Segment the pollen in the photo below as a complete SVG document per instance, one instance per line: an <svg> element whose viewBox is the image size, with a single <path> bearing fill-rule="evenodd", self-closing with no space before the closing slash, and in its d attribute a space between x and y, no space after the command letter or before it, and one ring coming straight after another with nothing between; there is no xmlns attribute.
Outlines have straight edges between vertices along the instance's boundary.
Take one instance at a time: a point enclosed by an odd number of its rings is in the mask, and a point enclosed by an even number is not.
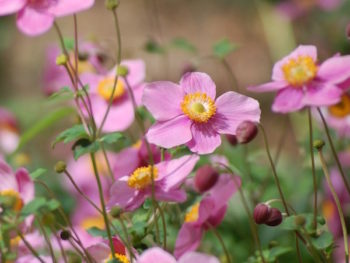
<svg viewBox="0 0 350 263"><path fill-rule="evenodd" d="M190 210L185 216L185 221L186 223L195 222L198 220L199 214L199 208L200 204L198 203L194 205L193 205Z"/></svg>
<svg viewBox="0 0 350 263"><path fill-rule="evenodd" d="M196 93L187 94L184 98L181 104L181 108L184 114L190 118L192 120L196 122L202 123L206 123L216 112L216 106L214 101L205 93L196 92Z"/></svg>
<svg viewBox="0 0 350 263"><path fill-rule="evenodd" d="M95 227L100 229L104 229L105 227L105 225L103 217L100 215L98 216L94 216L88 217L83 220L82 220L81 224L80 224L83 229L88 230L90 228Z"/></svg>
<svg viewBox="0 0 350 263"><path fill-rule="evenodd" d="M115 253L115 257L119 262L124 263L130 263L130 262L127 256L126 255L118 254L120 253ZM108 259L104 262L108 262L113 259L112 255L110 255Z"/></svg>
<svg viewBox="0 0 350 263"><path fill-rule="evenodd" d="M9 203L11 204L11 208L15 211L17 211L17 212L21 210L23 206L23 201L18 192L12 189L8 189L6 190L0 191L0 197L4 197L9 199Z"/></svg>
<svg viewBox="0 0 350 263"><path fill-rule="evenodd" d="M155 180L158 176L158 170L157 168L153 166L153 170L151 165L148 166L142 167L136 169L129 178L128 181L128 186L139 190L146 188L147 186L151 185L152 181L152 175Z"/></svg>
<svg viewBox="0 0 350 263"><path fill-rule="evenodd" d="M102 79L99 83L97 89L98 94L108 102L113 94L113 100L116 100L122 97L125 93L125 88L123 83L119 80L118 81L114 91L114 94L113 92L115 79L113 78L104 78L106 79Z"/></svg>
<svg viewBox="0 0 350 263"><path fill-rule="evenodd" d="M299 56L298 58L294 59L290 59L287 63L282 66L282 70L284 74L284 76L287 82L291 85L295 87L301 87L309 82L313 79L314 79L317 73L318 68L313 59L309 56Z"/></svg>
<svg viewBox="0 0 350 263"><path fill-rule="evenodd" d="M331 115L338 118L343 118L349 115L350 115L350 96L347 94L346 94L341 97L341 101L335 105L329 107L328 110Z"/></svg>

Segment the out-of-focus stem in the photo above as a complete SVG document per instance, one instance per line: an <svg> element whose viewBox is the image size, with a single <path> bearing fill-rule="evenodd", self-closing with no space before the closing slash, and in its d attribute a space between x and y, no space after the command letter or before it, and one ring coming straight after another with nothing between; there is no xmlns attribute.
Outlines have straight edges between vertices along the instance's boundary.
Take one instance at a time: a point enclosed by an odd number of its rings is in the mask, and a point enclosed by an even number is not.
<svg viewBox="0 0 350 263"><path fill-rule="evenodd" d="M42 263L45 263L36 251L24 237L20 231L17 231L18 236L20 237L23 242L34 256L36 258Z"/></svg>
<svg viewBox="0 0 350 263"><path fill-rule="evenodd" d="M214 226L210 225L212 224L207 223L208 226L212 231L218 240L220 244L223 249L228 263L231 263L232 262L230 254L228 251L228 250L221 236Z"/></svg>

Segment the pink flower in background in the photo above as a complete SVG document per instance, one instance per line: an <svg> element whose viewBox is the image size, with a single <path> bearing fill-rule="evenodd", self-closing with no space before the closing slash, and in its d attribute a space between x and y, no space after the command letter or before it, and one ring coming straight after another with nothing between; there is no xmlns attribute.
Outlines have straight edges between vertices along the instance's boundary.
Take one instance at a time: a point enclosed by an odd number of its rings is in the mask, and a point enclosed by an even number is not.
<svg viewBox="0 0 350 263"><path fill-rule="evenodd" d="M3 154L9 154L13 152L17 148L19 141L19 132L17 122L15 116L10 112L4 108L0 108L0 155Z"/></svg>
<svg viewBox="0 0 350 263"><path fill-rule="evenodd" d="M221 223L226 213L228 203L232 195L237 191L241 184L241 180L237 176L233 179L231 175L227 174L222 174L213 188L205 195L200 203L193 205L185 217L185 221L180 230L176 242L174 254L177 259L187 252L196 250L198 247L205 231L211 227L215 227Z"/></svg>
<svg viewBox="0 0 350 263"><path fill-rule="evenodd" d="M283 113L297 111L307 106L327 106L335 104L341 100L342 90L338 85L347 80L350 76L350 56L335 56L318 65L317 60L317 51L315 46L305 46L301 45L290 54L279 61L274 66L272 76L272 82L257 86L249 87L250 90L257 92L278 91L277 95L272 106L272 111Z"/></svg>
<svg viewBox="0 0 350 263"><path fill-rule="evenodd" d="M112 186L110 190L110 199L108 203L108 207L119 206L124 210L131 211L136 209L141 206L146 199L152 195L152 174L154 178L154 183L155 199L163 201L183 202L186 198L186 192L179 188L186 178L191 172L199 159L199 157L195 155L188 155L177 159L161 162L153 166L153 172L151 165L144 167L138 168L130 175L124 176L117 180Z"/></svg>
<svg viewBox="0 0 350 263"><path fill-rule="evenodd" d="M126 130L134 121L134 109L132 104L132 100L128 92L126 81L126 79L133 91L137 105L141 105L141 98L143 90L143 82L145 78L145 63L141 60L125 60L120 64L128 69L128 74L126 78L119 77L118 82L113 97L114 100L105 123L103 127L103 131L107 132L122 131ZM113 68L110 72L104 75L90 74L89 73L83 74L81 78L83 83L89 85L89 91L91 98L93 111L96 123L100 126L106 112L113 89L116 72L116 68Z"/></svg>
<svg viewBox="0 0 350 263"><path fill-rule="evenodd" d="M306 0L285 0L277 4L277 10L291 19L294 19L305 14L309 11L316 6L322 9L322 10L329 11L333 10L340 6L342 2L342 0L316 0L312 1Z"/></svg>
<svg viewBox="0 0 350 263"><path fill-rule="evenodd" d="M0 0L0 16L2 16L17 13L17 27L24 33L31 36L39 35L50 29L54 22L54 18L76 13L89 8L94 4L94 0Z"/></svg>
<svg viewBox="0 0 350 263"><path fill-rule="evenodd" d="M136 263L155 263L153 262L162 263L192 263L196 262L199 263L218 263L220 262L216 257L196 252L190 252L185 254L178 260L175 259L172 255L160 248L156 247L152 248L150 248L143 252L139 258L137 259Z"/></svg>
<svg viewBox="0 0 350 263"><path fill-rule="evenodd" d="M237 126L242 122L247 120L255 122L259 122L260 118L260 112L259 103L253 99L231 91L223 94L215 100L216 94L216 88L215 84L207 74L197 72L185 74L180 81L180 85L170 82L164 81L154 82L146 85L142 99L143 103L155 118L157 122L149 129L146 136L149 142L165 148L171 148L185 143L193 153L204 154L212 153L221 143L220 134L235 134Z"/></svg>

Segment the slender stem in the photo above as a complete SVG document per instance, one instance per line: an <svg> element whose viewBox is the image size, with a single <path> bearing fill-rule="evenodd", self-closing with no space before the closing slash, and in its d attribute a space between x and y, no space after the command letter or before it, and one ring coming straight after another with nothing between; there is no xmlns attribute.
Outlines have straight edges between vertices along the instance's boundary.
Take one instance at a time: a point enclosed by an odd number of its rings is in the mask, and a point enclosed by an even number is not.
<svg viewBox="0 0 350 263"><path fill-rule="evenodd" d="M277 177L277 172L271 155L267 138L266 133L262 125L260 123L259 126L263 134L263 137L265 145L267 155L271 166L275 182L275 183L277 187L284 207L287 214L288 216L289 214L288 206L281 188L278 176Z"/></svg>
<svg viewBox="0 0 350 263"><path fill-rule="evenodd" d="M286 141L287 136L286 136L288 131L289 131L290 128L289 121L288 115L286 119L285 117L285 124L282 126L284 127L280 138L279 139L277 148L275 153L274 160L275 165L277 168L278 161L279 161L282 149Z"/></svg>
<svg viewBox="0 0 350 263"><path fill-rule="evenodd" d="M295 233L295 242L297 254L298 262L300 263L304 262L302 261L302 257L301 255L299 243L298 237Z"/></svg>
<svg viewBox="0 0 350 263"><path fill-rule="evenodd" d="M17 231L17 233L23 242L34 256L42 263L45 263L39 255L26 239L24 237L20 231Z"/></svg>
<svg viewBox="0 0 350 263"><path fill-rule="evenodd" d="M308 111L308 115L309 133L309 149L311 157L312 172L314 193L314 201L313 226L317 231L317 213L318 215L317 208L317 181L315 169L315 165L313 147L313 130L312 125L311 110L309 106L307 110Z"/></svg>
<svg viewBox="0 0 350 263"><path fill-rule="evenodd" d="M343 211L338 197L331 180L326 163L325 159L324 158L323 153L321 148L319 148L318 151L322 166L323 171L325 176L330 190L335 203L338 211L342 228L344 242L345 256L346 263L350 262L349 261L349 254L348 237L345 220Z"/></svg>
<svg viewBox="0 0 350 263"><path fill-rule="evenodd" d="M109 222L106 210L101 181L99 176L97 167L96 162L95 155L96 154L92 153L90 155L92 161L94 173L95 175L98 187L100 200L103 214L104 222L105 224L108 237L109 243L111 250L113 259L116 259L115 254L114 246L112 238L110 229Z"/></svg>
<svg viewBox="0 0 350 263"><path fill-rule="evenodd" d="M156 204L158 210L162 221L163 231L163 247L166 251L167 245L167 232L166 223L163 211L162 209L156 201L155 205Z"/></svg>
<svg viewBox="0 0 350 263"><path fill-rule="evenodd" d="M346 188L349 194L350 194L350 187L345 175L343 169L341 165L334 146L333 141L330 135L329 129L326 121L320 109L321 108L317 108L318 111L323 123L327 137L329 143L331 148L332 153L336 162L338 168L341 175Z"/></svg>
<svg viewBox="0 0 350 263"><path fill-rule="evenodd" d="M113 183L114 181L115 183L115 180L111 166L109 160L106 150L104 146L104 143L101 141L99 141L100 146L102 150L105 161L107 166L108 172L109 175Z"/></svg>
<svg viewBox="0 0 350 263"><path fill-rule="evenodd" d="M52 233L55 237L60 249L63 260L66 263L68 263L67 256L62 244L60 237L57 236L59 235L57 235L55 230L53 226L50 227Z"/></svg>
<svg viewBox="0 0 350 263"><path fill-rule="evenodd" d="M130 238L128 234L128 232L123 219L120 216L118 219L121 225L125 236L127 241L126 244L129 252L131 263L133 263L133 258L135 257L132 250L132 244Z"/></svg>
<svg viewBox="0 0 350 263"><path fill-rule="evenodd" d="M239 91L239 87L237 79L231 67L228 63L226 59L220 59L220 60L225 68L226 70L229 74L231 81L231 82L234 87L236 87L236 90Z"/></svg>
<svg viewBox="0 0 350 263"><path fill-rule="evenodd" d="M41 232L44 237L46 243L47 243L49 250L49 252L53 262L56 263L57 261L54 254L53 248L44 227L38 219L37 222L37 223Z"/></svg>
<svg viewBox="0 0 350 263"><path fill-rule="evenodd" d="M215 227L208 223L206 223L208 226L212 231L218 240L223 249L228 263L231 263L232 262L230 254L228 251L228 250L221 236L218 231L217 231Z"/></svg>

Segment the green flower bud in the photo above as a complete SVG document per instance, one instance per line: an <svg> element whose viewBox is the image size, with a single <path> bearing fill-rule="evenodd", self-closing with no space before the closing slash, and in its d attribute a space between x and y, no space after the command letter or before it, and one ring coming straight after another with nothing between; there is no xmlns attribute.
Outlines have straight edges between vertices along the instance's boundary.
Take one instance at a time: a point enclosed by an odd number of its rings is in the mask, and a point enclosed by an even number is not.
<svg viewBox="0 0 350 263"><path fill-rule="evenodd" d="M105 7L109 10L115 10L119 5L119 0L106 0L105 3Z"/></svg>
<svg viewBox="0 0 350 263"><path fill-rule="evenodd" d="M57 173L63 173L66 169L66 163L62 161L58 161L55 166L54 169Z"/></svg>
<svg viewBox="0 0 350 263"><path fill-rule="evenodd" d="M306 222L306 221L305 217L301 215L297 215L294 220L295 224L298 226L304 226Z"/></svg>
<svg viewBox="0 0 350 263"><path fill-rule="evenodd" d="M62 65L66 65L66 64L68 60L68 59L65 54L63 54L59 55L56 59L56 64L60 66Z"/></svg>
<svg viewBox="0 0 350 263"><path fill-rule="evenodd" d="M110 212L110 215L114 218L119 218L122 212L122 209L120 207L116 206L112 207L112 208Z"/></svg>
<svg viewBox="0 0 350 263"><path fill-rule="evenodd" d="M325 144L326 143L322 140L314 140L313 145L313 147L317 149L317 150L321 150Z"/></svg>
<svg viewBox="0 0 350 263"><path fill-rule="evenodd" d="M129 71L127 67L121 65L117 67L117 75L120 76L124 77L128 75Z"/></svg>

